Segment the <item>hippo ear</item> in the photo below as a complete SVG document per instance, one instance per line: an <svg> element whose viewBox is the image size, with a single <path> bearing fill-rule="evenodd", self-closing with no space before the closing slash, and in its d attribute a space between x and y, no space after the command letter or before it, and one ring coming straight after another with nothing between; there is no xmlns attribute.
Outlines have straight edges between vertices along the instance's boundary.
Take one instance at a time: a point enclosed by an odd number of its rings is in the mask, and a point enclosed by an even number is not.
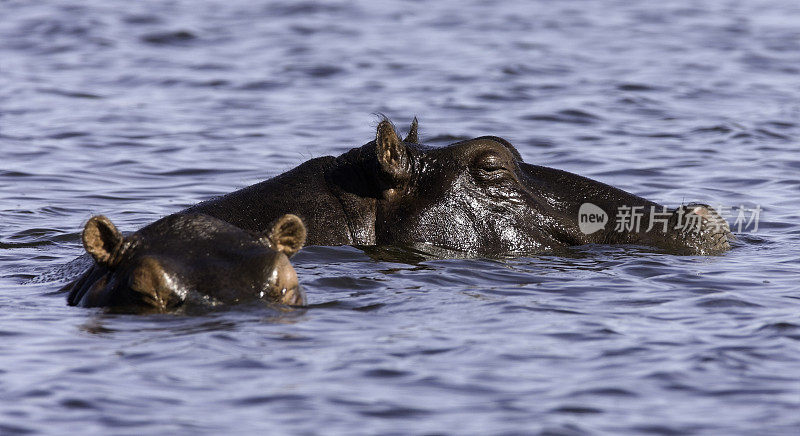
<svg viewBox="0 0 800 436"><path fill-rule="evenodd" d="M98 215L91 218L85 225L82 235L82 241L85 249L94 259L99 265L111 268L114 266L112 257L119 248L123 241L122 235L108 218L102 215Z"/></svg>
<svg viewBox="0 0 800 436"><path fill-rule="evenodd" d="M377 128L376 141L376 152L378 161L382 170L386 173L393 184L398 184L405 180L409 177L409 159L406 148L398 136L391 122L384 118L379 124Z"/></svg>
<svg viewBox="0 0 800 436"><path fill-rule="evenodd" d="M274 224L267 237L274 248L289 257L291 257L301 249L305 243L306 239L306 229L302 221L298 216L291 214L286 214L279 218Z"/></svg>
<svg viewBox="0 0 800 436"><path fill-rule="evenodd" d="M417 144L419 143L418 132L418 121L416 117L414 117L409 130L408 134L404 140L404 142Z"/></svg>

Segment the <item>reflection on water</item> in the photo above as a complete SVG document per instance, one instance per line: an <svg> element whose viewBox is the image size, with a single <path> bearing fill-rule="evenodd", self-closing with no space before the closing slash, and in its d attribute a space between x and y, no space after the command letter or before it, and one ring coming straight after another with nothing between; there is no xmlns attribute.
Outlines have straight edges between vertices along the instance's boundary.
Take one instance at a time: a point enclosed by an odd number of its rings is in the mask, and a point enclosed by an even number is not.
<svg viewBox="0 0 800 436"><path fill-rule="evenodd" d="M0 434L63 433L239 433L490 434L795 434L800 426L798 252L798 160L795 144L800 135L798 6L790 0L751 2L665 0L659 3L603 2L446 2L399 4L384 2L233 2L131 2L110 6L100 2L4 2L0 26L0 266ZM528 256L493 259L469 258L432 247L308 247L292 259L311 305L303 310L261 304L184 310L170 315L134 315L68 307L57 289L86 266L78 232L93 214L107 214L124 231L133 231L167 214L280 173L314 156L335 155L371 140L377 120L372 113L385 113L402 126L418 115L422 142L439 145L486 134L504 137L517 146L526 161L580 173L672 206L692 201L762 209L758 233L740 232L729 253L715 257L681 257L642 247L585 246Z"/></svg>

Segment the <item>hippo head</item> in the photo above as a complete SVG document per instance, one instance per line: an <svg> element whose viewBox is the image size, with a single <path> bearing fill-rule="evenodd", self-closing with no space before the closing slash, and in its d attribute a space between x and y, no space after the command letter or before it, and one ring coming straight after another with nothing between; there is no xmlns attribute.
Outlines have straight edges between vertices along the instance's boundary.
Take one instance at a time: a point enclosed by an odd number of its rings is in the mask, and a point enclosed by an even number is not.
<svg viewBox="0 0 800 436"><path fill-rule="evenodd" d="M553 238L547 227L555 223L546 213L549 209L544 199L532 195L521 176L519 153L507 142L499 138L487 137L461 142L442 148L434 148L399 139L390 123L384 121L379 124L375 144L378 176L381 196L376 209L376 243L409 244L425 243L445 248L474 253L527 251L539 249L549 245ZM417 137L413 128L409 138Z"/></svg>
<svg viewBox="0 0 800 436"><path fill-rule="evenodd" d="M480 137L436 148L418 144L416 118L408 137L402 141L388 119L379 123L375 141L355 150L363 168L368 168L377 190L371 195L376 199L374 237L377 244L427 244L476 254L493 254L533 252L556 247L592 243L623 243L652 245L687 254L710 254L725 251L730 233L724 221L709 207L701 205L666 212L657 204L608 185L564 171L525 163L516 149L507 140L492 136ZM608 221L597 232L583 232L579 222L581 206L590 203L607 214ZM614 216L622 207L637 207L640 214L640 227L615 229ZM676 216L686 217L686 213L697 215L697 232L690 233L676 225ZM654 211L667 214L669 228L665 225L648 230L648 220ZM709 228L711 224L720 225L716 232ZM365 161L375 162L364 166Z"/></svg>
<svg viewBox="0 0 800 436"><path fill-rule="evenodd" d="M83 245L97 264L72 286L68 302L72 305L130 307L163 312L190 301L208 304L227 303L261 299L291 305L304 305L305 297L298 285L297 275L288 259L305 244L306 230L301 220L295 215L285 215L278 219L267 234L257 234L246 231L204 214L175 214L157 221L128 236L123 236L106 216L95 216L88 221L82 235Z"/></svg>

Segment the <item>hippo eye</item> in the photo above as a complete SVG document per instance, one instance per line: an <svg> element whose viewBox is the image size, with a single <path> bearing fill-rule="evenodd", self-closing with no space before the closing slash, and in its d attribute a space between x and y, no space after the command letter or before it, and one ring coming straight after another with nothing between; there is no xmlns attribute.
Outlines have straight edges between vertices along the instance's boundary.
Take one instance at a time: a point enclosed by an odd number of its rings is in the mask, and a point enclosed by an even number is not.
<svg viewBox="0 0 800 436"><path fill-rule="evenodd" d="M488 172L500 171L506 169L504 163L500 157L494 154L489 153L481 156L476 160L476 167L481 170Z"/></svg>
<svg viewBox="0 0 800 436"><path fill-rule="evenodd" d="M473 161L473 173L476 178L483 181L488 182L494 181L499 182L507 179L513 176L507 165L507 161L497 154L489 152L481 155Z"/></svg>

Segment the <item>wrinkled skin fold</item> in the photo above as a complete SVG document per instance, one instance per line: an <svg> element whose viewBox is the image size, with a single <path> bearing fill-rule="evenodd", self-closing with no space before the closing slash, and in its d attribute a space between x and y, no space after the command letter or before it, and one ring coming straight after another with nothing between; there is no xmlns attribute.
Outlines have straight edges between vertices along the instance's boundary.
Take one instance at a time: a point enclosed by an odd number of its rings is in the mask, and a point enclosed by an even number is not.
<svg viewBox="0 0 800 436"><path fill-rule="evenodd" d="M719 254L729 249L730 231L726 222L712 208L702 204L691 204L667 211L660 205L608 185L571 173L524 162L516 149L502 138L485 136L437 148L419 144L416 118L407 137L403 141L388 120L379 122L375 140L336 157L327 156L310 160L287 172L266 181L196 205L183 212L208 214L244 229L260 232L282 213L291 213L302 217L308 228L308 245L405 245L428 244L478 255L501 255L539 252L557 247L587 244L638 244L661 248L674 254ZM586 234L581 230L579 212L583 203L590 203L604 211L608 218L605 228ZM620 208L633 208L640 214L641 228L616 230L613 220ZM653 211L658 213L663 224L647 229Z"/></svg>
<svg viewBox="0 0 800 436"><path fill-rule="evenodd" d="M189 302L205 305L227 304L257 300L263 300L297 306L305 304L305 295L299 287L296 273L288 259L304 245L305 228L301 220L293 215L285 215L274 221L267 232L257 233L243 230L221 220L202 214L176 214L157 221L128 236L123 236L105 216L95 216L88 221L82 234L83 246L96 262L84 274L63 289L68 292L68 304L89 307L111 307L138 312L168 312Z"/></svg>

